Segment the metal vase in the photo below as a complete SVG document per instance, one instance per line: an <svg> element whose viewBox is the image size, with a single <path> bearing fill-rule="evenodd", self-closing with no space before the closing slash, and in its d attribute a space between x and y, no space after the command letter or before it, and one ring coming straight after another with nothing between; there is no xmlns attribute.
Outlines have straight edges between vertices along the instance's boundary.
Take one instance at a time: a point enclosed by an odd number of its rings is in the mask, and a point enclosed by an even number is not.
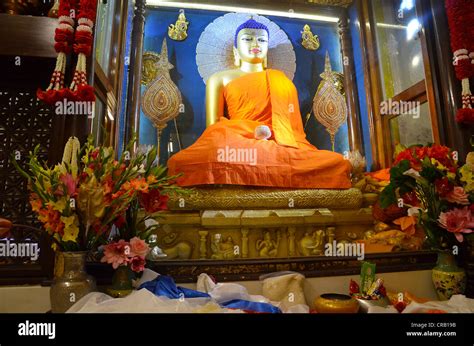
<svg viewBox="0 0 474 346"><path fill-rule="evenodd" d="M55 276L52 283L50 291L51 309L53 313L64 313L81 298L91 292L96 291L96 282L94 278L86 273L85 268L85 263L87 252L61 252L57 254L55 269Z"/></svg>

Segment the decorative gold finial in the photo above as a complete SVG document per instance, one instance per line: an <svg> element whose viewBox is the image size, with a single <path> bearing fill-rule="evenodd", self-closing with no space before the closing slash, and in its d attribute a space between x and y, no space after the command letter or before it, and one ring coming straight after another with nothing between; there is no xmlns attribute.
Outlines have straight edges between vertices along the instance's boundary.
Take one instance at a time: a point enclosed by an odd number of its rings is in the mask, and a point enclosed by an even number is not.
<svg viewBox="0 0 474 346"><path fill-rule="evenodd" d="M176 41L182 41L186 39L187 37L187 31L189 22L186 21L186 17L184 11L185 10L180 10L180 15L179 13L178 18L175 23L176 24L170 24L168 28L168 36L172 39Z"/></svg>
<svg viewBox="0 0 474 346"><path fill-rule="evenodd" d="M302 33L301 31L302 37L302 44L305 49L310 50L317 50L320 46L319 38L318 35L314 35L311 30L310 26L307 24L305 24Z"/></svg>
<svg viewBox="0 0 474 346"><path fill-rule="evenodd" d="M343 84L341 79L343 75L337 72L332 71L332 69L328 52L326 52L324 71L320 75L322 79L313 100L313 113L318 121L320 123L325 127L327 132L329 133L333 152L335 149L335 135L338 130L347 119L347 107L345 98L339 89Z"/></svg>

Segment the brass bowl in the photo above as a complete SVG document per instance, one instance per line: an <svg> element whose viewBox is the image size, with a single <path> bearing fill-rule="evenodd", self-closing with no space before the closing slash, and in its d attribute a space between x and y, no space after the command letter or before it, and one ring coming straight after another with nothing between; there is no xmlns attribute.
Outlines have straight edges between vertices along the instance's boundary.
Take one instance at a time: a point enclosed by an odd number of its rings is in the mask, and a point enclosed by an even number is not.
<svg viewBox="0 0 474 346"><path fill-rule="evenodd" d="M321 295L314 300L314 306L315 310L319 313L357 313L359 309L359 304L357 300L348 295L331 293L327 293Z"/></svg>

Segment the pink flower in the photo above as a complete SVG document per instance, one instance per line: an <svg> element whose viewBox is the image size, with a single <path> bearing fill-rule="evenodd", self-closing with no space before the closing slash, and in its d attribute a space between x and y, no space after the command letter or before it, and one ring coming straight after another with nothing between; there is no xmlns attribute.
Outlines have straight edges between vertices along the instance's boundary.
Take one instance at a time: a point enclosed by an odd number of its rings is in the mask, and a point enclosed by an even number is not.
<svg viewBox="0 0 474 346"><path fill-rule="evenodd" d="M145 267L144 268L145 262L145 257L141 256L136 256L132 258L131 263L131 267L132 271L139 272L143 271Z"/></svg>
<svg viewBox="0 0 474 346"><path fill-rule="evenodd" d="M76 190L76 182L72 176L71 174L67 173L68 174L61 175L60 179L63 184L65 185L68 195L72 196L75 194Z"/></svg>
<svg viewBox="0 0 474 346"><path fill-rule="evenodd" d="M123 264L128 264L131 250L130 244L122 239L117 242L112 243L104 246L104 255L101 260L101 262L106 262L113 265L111 266L116 269Z"/></svg>
<svg viewBox="0 0 474 346"><path fill-rule="evenodd" d="M131 252L130 257L137 256L146 256L149 250L149 246L147 245L145 241L137 237L133 237L130 241Z"/></svg>
<svg viewBox="0 0 474 346"><path fill-rule="evenodd" d="M474 228L474 220L472 217L472 213L468 207L464 207L463 209L456 208L447 212L441 213L438 220L441 226L450 232L454 233L455 237L459 242L463 242L463 237L462 233L469 233L473 232L472 228Z"/></svg>
<svg viewBox="0 0 474 346"><path fill-rule="evenodd" d="M464 191L463 187L457 186L453 188L453 190L448 193L445 197L446 200L452 203L455 203L463 205L469 205L470 203L468 199L468 195Z"/></svg>

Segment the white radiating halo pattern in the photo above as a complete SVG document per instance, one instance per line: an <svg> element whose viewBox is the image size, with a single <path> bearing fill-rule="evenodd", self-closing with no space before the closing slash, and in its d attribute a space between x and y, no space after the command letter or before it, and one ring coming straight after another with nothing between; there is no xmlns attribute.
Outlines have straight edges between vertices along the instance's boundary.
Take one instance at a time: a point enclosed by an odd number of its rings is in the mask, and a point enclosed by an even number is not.
<svg viewBox="0 0 474 346"><path fill-rule="evenodd" d="M206 27L200 37L196 49L196 61L200 75L205 83L212 74L221 71L235 68L233 50L235 32L237 27L252 17L257 21L267 26L269 31L268 68L282 71L292 81L296 68L296 56L291 42L285 32L276 24L264 16L260 16L255 14L237 13L228 13L217 18Z"/></svg>

